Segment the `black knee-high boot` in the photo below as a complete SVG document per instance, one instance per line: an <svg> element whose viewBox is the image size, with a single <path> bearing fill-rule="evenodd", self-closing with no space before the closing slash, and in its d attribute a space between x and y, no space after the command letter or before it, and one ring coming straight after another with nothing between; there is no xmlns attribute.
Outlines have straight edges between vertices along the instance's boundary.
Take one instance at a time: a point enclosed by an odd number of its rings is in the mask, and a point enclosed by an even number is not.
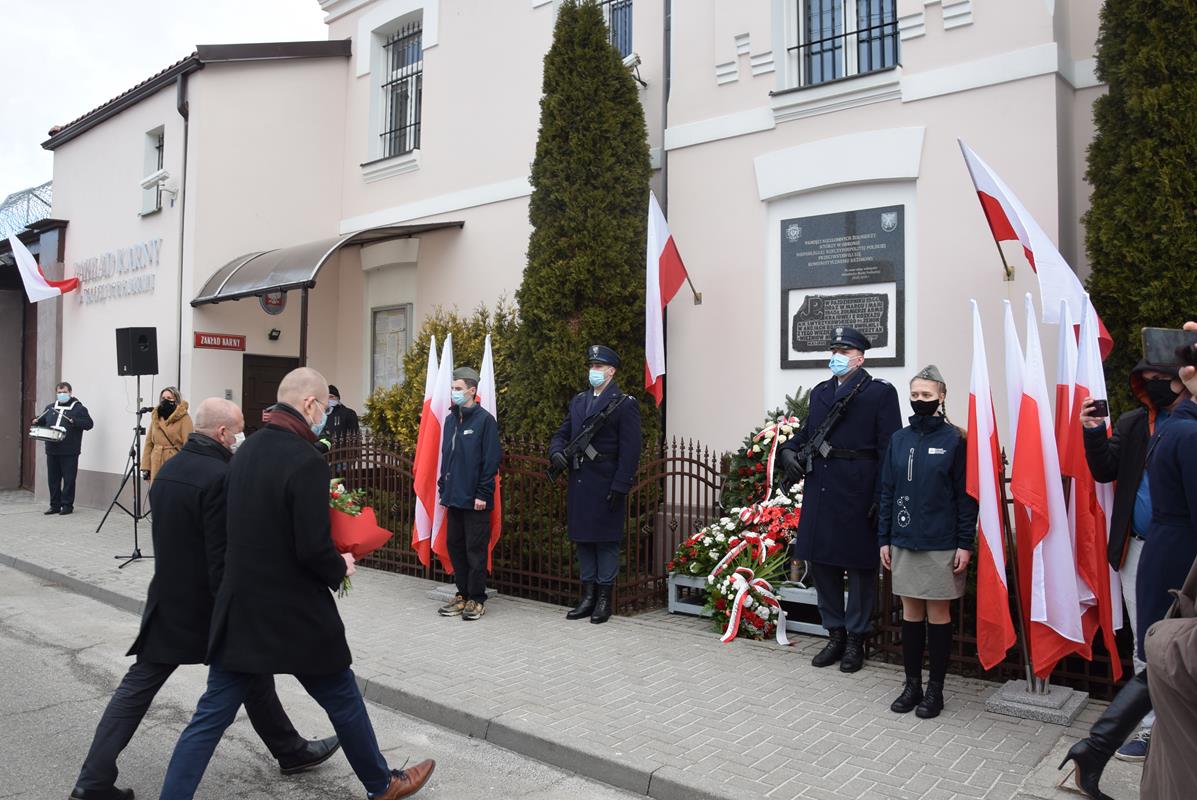
<svg viewBox="0 0 1197 800"><path fill-rule="evenodd" d="M923 700L922 673L926 634L926 625L924 621L913 622L904 619L902 623L902 648L906 679L903 691L891 705L891 711L898 713L907 713L912 710Z"/></svg>
<svg viewBox="0 0 1197 800"><path fill-rule="evenodd" d="M929 677L923 700L915 711L918 717L925 718L937 717L944 707L943 686L950 656L952 637L952 622L942 624L927 623L927 631L929 658Z"/></svg>

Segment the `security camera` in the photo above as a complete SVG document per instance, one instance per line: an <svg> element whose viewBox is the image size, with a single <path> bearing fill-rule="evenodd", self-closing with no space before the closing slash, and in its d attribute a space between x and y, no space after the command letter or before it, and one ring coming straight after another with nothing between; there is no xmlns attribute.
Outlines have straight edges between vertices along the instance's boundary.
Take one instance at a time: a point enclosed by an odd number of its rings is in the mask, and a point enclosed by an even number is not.
<svg viewBox="0 0 1197 800"><path fill-rule="evenodd" d="M641 65L642 61L638 53L633 52L622 59L622 62L625 67L629 69L634 69Z"/></svg>
<svg viewBox="0 0 1197 800"><path fill-rule="evenodd" d="M152 189L158 184L168 179L170 176L167 170L163 169L158 170L142 179L140 186L144 189Z"/></svg>

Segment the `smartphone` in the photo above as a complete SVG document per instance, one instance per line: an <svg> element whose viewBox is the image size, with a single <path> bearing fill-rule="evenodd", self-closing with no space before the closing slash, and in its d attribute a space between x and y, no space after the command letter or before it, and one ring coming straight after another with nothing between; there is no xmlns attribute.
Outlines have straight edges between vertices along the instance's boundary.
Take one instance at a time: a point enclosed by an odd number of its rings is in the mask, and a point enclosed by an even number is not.
<svg viewBox="0 0 1197 800"><path fill-rule="evenodd" d="M1104 399L1093 399L1091 407L1088 412L1089 416L1105 418L1109 416L1109 408L1108 401Z"/></svg>
<svg viewBox="0 0 1197 800"><path fill-rule="evenodd" d="M1159 328L1142 328L1143 358L1147 365L1159 367L1177 367L1197 365L1197 352L1193 348L1197 343L1197 331L1189 331Z"/></svg>

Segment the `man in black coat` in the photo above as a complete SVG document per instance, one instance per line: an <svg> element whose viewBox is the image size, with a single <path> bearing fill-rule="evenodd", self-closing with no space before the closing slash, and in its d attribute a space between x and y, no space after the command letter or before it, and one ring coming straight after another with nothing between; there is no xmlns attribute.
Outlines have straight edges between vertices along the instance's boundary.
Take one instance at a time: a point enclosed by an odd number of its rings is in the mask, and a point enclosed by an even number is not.
<svg viewBox="0 0 1197 800"><path fill-rule="evenodd" d="M45 408L41 415L34 420L34 424L62 431L66 436L60 441L45 441L45 448L50 498L49 508L44 514L72 514L76 480L83 431L92 429L94 424L87 409L74 395L70 383L63 382L56 385L56 400Z"/></svg>
<svg viewBox="0 0 1197 800"><path fill-rule="evenodd" d="M206 653L213 602L223 574L225 546L225 481L237 436L244 428L242 414L234 403L213 397L200 404L195 417L196 428L177 455L163 466L149 493L155 509L152 530L156 569L148 591L140 631L128 654L137 656L105 710L71 796L72 800L125 800L134 796L131 790L116 790L117 758L130 741L160 688L180 664L201 664ZM309 743L298 735L279 702L271 675L258 675L243 702L251 722L285 775L300 772L326 761L338 748L336 737Z"/></svg>
<svg viewBox="0 0 1197 800"><path fill-rule="evenodd" d="M794 558L810 561L822 623L829 632L829 642L811 663L822 668L839 661L841 672L856 672L863 664L863 641L871 629L870 617L875 600L880 552L877 537L877 516L879 497L879 460L885 454L892 434L903 426L895 387L885 381L873 378L863 367L869 340L851 327L838 327L830 344L832 377L811 389L808 418L797 434L782 445L778 454L790 483L805 477L804 502L794 545ZM839 400L847 403L846 409L827 433L822 447L806 454L807 446ZM844 596L845 573L848 586L846 604Z"/></svg>
<svg viewBox="0 0 1197 800"><path fill-rule="evenodd" d="M552 438L549 449L550 460L556 468L566 472L568 480L567 501L568 533L576 548L582 587L581 601L566 617L573 620L589 617L594 624L605 623L611 615L613 587L619 571L620 545L624 537L627 496L634 482L639 463L642 436L639 409L635 398L624 394L613 379L621 360L612 348L593 344L588 351L590 389L576 395L571 401L566 417ZM568 458L565 450L589 424L596 423L605 411L608 415L594 434L588 447Z"/></svg>
<svg viewBox="0 0 1197 800"><path fill-rule="evenodd" d="M227 543L224 574L216 600L208 644L209 684L172 755L161 796L165 800L191 800L217 744L259 675L292 674L327 713L350 765L372 799L393 800L411 795L424 785L436 764L428 759L405 770L391 771L379 747L351 667L351 656L333 594L354 570L353 556L338 553L331 540L329 502L329 467L314 445L327 417L327 380L316 370L301 367L285 376L278 389L278 404L270 409L269 422L245 441L231 465L227 481Z"/></svg>
<svg viewBox="0 0 1197 800"><path fill-rule="evenodd" d="M352 409L343 404L337 386L329 384L328 388L329 398L329 408L328 417L322 435L335 445L338 439L361 435L358 414Z"/></svg>

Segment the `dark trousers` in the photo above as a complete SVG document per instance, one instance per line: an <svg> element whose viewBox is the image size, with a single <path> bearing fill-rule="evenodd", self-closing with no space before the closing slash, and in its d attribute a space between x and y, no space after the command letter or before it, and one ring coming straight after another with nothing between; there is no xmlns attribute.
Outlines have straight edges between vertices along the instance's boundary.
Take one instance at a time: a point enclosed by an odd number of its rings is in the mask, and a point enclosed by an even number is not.
<svg viewBox="0 0 1197 800"><path fill-rule="evenodd" d="M870 616L874 606L876 593L877 573L876 569L846 569L842 567L811 563L810 568L813 574L822 624L826 629L845 628L850 633L865 635L871 632ZM846 604L844 596L844 576L846 572L848 580L848 595Z"/></svg>
<svg viewBox="0 0 1197 800"><path fill-rule="evenodd" d="M486 596L487 563L491 530L491 511L454 508L447 508L447 520L446 543L454 573L457 593L468 600L485 604Z"/></svg>
<svg viewBox="0 0 1197 800"><path fill-rule="evenodd" d="M593 582L603 586L613 586L618 575L620 556L620 541L609 542L575 542L576 546L580 577L583 582Z"/></svg>
<svg viewBox="0 0 1197 800"><path fill-rule="evenodd" d="M47 472L50 496L50 508L57 509L73 509L79 455L53 455L47 454Z"/></svg>
<svg viewBox="0 0 1197 800"><path fill-rule="evenodd" d="M76 784L81 789L101 791L114 786L118 773L116 761L135 733L158 692L178 666L138 660L128 670L103 713ZM252 725L275 759L293 752L307 744L296 731L281 705L275 691L273 675L256 676L247 688L244 704Z"/></svg>
<svg viewBox="0 0 1197 800"><path fill-rule="evenodd" d="M194 715L177 742L167 769L160 800L191 800L216 747L228 726L233 722L238 708L245 700L252 686L261 676L226 671L213 664L209 670L207 689L200 699ZM389 787L391 776L385 757L381 753L361 695L351 669L325 675L295 675L302 686L327 713L351 767L370 795L380 794Z"/></svg>

